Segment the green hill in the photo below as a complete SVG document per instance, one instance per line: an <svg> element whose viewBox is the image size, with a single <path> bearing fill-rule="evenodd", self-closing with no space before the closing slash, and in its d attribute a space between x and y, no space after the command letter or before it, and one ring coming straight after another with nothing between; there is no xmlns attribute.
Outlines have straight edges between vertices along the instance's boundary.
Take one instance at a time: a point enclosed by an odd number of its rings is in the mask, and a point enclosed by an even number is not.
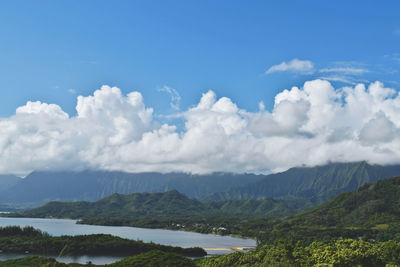
<svg viewBox="0 0 400 267"><path fill-rule="evenodd" d="M192 216L196 214L205 212L207 209L206 205L196 200L190 199L174 190L163 193L136 193L128 195L118 194L114 194L95 202L88 202L84 201L74 202L51 202L40 207L20 213L25 217L43 217L72 218L97 217L121 218L140 217L159 217Z"/></svg>
<svg viewBox="0 0 400 267"><path fill-rule="evenodd" d="M318 207L300 214L293 217L290 222L294 224L309 225L329 227L333 226L340 227L372 227L381 224L387 224L400 222L400 177L396 177L378 181L372 184L367 184L354 191L341 194L330 201Z"/></svg>
<svg viewBox="0 0 400 267"><path fill-rule="evenodd" d="M244 216L279 216L293 214L294 210L292 209L283 202L270 199L256 200L245 200L225 201L209 203L203 203L195 199L191 199L175 190L162 193L136 193L127 195L119 194L114 194L110 196L94 202L78 201L80 202L51 202L40 207L19 213L10 214L6 216L41 217L72 218L74 219L83 218L110 218L114 219L121 218L125 220L131 218L165 218L169 217L173 218L180 217L233 215Z"/></svg>
<svg viewBox="0 0 400 267"><path fill-rule="evenodd" d="M263 225L259 230L259 240L265 243L272 242L282 238L310 242L317 240L329 240L337 238L359 238L367 240L378 240L383 241L395 239L400 242L400 177L392 177L394 178L383 179L371 184L367 184L354 191L343 193L329 201L308 211L272 222L268 225Z"/></svg>

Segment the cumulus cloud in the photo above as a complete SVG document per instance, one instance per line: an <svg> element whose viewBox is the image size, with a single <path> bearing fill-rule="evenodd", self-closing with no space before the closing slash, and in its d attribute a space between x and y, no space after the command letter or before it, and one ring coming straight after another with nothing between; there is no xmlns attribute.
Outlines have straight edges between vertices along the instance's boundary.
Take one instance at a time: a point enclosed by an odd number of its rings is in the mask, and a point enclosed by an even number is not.
<svg viewBox="0 0 400 267"><path fill-rule="evenodd" d="M322 164L333 161L341 162L366 160L372 163L385 164L400 163L400 97L397 91L377 82L368 85L360 84L335 89L327 80L306 81L303 86L284 90L276 95L273 110L267 111L261 101L257 112L250 112L240 108L227 97L219 97L212 91L205 92L196 105L180 113L184 120L184 129L178 130L176 126L157 121L153 115L153 109L146 106L140 92L132 92L124 96L117 87L104 86L88 96L77 96L76 115L71 117L57 105L30 101L17 109L15 115L0 119L0 173L26 174L34 170L76 170L89 169L118 170L131 172L154 171L168 172L175 171L198 173L207 173L217 171L244 172L258 172L266 169L281 171L294 166Z"/></svg>
<svg viewBox="0 0 400 267"><path fill-rule="evenodd" d="M314 72L314 63L308 60L303 60L297 59L295 58L288 62L283 62L277 65L274 65L269 68L265 73L266 74L270 74L276 72L291 72L303 74L310 74Z"/></svg>

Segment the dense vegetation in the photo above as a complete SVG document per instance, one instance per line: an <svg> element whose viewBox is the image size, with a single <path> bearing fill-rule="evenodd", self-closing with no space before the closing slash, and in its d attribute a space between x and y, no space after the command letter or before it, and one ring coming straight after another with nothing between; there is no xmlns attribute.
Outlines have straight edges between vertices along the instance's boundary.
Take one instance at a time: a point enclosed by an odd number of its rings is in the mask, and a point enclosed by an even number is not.
<svg viewBox="0 0 400 267"><path fill-rule="evenodd" d="M216 267L221 266L319 266L360 266L367 267L392 266L396 266L400 264L400 243L395 241L381 242L367 242L362 240L346 239L340 239L324 243L317 241L305 246L300 243L288 242L281 242L275 245L266 245L262 247L257 251L244 253L237 252L224 256L207 258L201 259L196 261L196 265L201 267L212 266Z"/></svg>
<svg viewBox="0 0 400 267"><path fill-rule="evenodd" d="M400 177L395 177L378 181L372 184L367 184L355 191L344 193L322 205L308 211L285 218L275 222L269 222L269 230L258 235L258 239L262 242L273 242L279 238L283 238L302 241L308 243L314 240L328 240L341 237L348 238L362 238L366 240L372 239L377 240L384 241L392 239L400 242ZM266 224L264 228L268 228Z"/></svg>
<svg viewBox="0 0 400 267"><path fill-rule="evenodd" d="M180 255L173 253L160 251L158 250L154 250L152 251L129 257L108 266L115 267L165 267L163 266L172 267L194 267L195 265L193 261L187 258L185 258Z"/></svg>
<svg viewBox="0 0 400 267"><path fill-rule="evenodd" d="M187 256L205 256L206 252L200 248L185 248L168 246L120 238L114 236L102 234L54 237L30 227L21 228L16 226L9 226L0 229L0 250L7 253L36 253L44 255L118 255L125 256L134 255L153 250L159 250L167 252L172 252Z"/></svg>

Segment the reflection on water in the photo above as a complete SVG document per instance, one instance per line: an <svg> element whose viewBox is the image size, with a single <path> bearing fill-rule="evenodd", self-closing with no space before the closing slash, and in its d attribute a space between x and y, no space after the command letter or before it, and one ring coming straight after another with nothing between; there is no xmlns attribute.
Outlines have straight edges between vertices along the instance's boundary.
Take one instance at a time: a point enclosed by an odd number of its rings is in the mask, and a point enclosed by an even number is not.
<svg viewBox="0 0 400 267"><path fill-rule="evenodd" d="M210 234L203 234L190 232L156 229L150 229L131 227L107 226L86 225L76 224L76 220L58 219L19 218L0 218L0 227L11 225L15 225L23 227L29 225L55 236L68 235L95 234L102 233L117 236L134 240L141 240L145 242L152 242L160 244L184 247L192 247L196 246L204 248L210 254L225 254L233 251L232 248L252 247L256 245L256 241L252 239L246 239L227 236L221 236ZM98 256L80 256L78 257L64 256L56 259L61 262L70 263L70 262L85 263L90 261L95 264L109 264L122 258L120 257ZM27 255L20 255L0 253L0 260L25 256Z"/></svg>
<svg viewBox="0 0 400 267"><path fill-rule="evenodd" d="M52 255L46 255L46 257L51 257L57 259L57 261L65 263L77 263L84 264L90 262L101 265L102 264L109 264L120 260L124 258L125 257L111 256L89 256L85 255L81 256L65 256L59 257ZM10 259L22 258L23 257L36 255L38 254L16 254L0 253L0 261L2 261ZM37 255L40 256L44 256L42 255Z"/></svg>

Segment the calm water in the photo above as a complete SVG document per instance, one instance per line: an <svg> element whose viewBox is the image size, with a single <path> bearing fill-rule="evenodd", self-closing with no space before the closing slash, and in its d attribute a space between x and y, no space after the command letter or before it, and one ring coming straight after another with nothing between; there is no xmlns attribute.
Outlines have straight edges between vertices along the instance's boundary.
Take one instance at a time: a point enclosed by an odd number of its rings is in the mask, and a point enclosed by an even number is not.
<svg viewBox="0 0 400 267"><path fill-rule="evenodd" d="M191 247L198 246L203 248L210 254L223 254L232 252L231 247L247 247L256 246L256 241L252 239L246 239L227 236L221 236L209 234L202 234L190 232L155 229L150 229L131 227L105 226L87 225L75 224L76 220L57 219L21 218L0 218L0 227L11 225L23 226L32 226L55 236L66 235L96 234L100 233L112 235L135 240L141 240L145 242L152 242L160 244L184 247ZM63 257L58 259L59 261L84 263L91 261L95 264L106 264L114 262L122 258L119 257L94 256L83 256L79 257ZM24 256L26 255L5 254L0 252L0 260Z"/></svg>

